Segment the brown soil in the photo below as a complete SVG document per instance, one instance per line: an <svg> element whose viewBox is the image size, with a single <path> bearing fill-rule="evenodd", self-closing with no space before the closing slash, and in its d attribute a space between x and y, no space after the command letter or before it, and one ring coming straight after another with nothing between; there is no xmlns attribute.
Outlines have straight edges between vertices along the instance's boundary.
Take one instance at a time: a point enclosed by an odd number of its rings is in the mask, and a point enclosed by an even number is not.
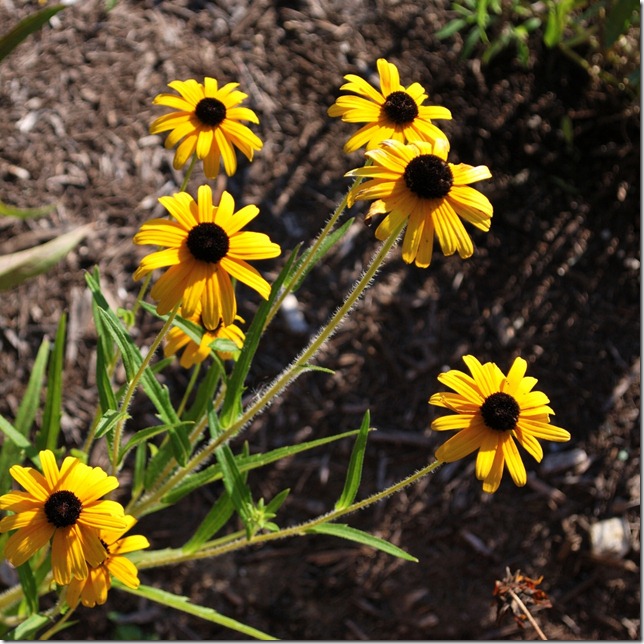
<svg viewBox="0 0 644 644"><path fill-rule="evenodd" d="M639 533L640 451L639 220L639 103L618 90L592 82L578 67L534 41L532 65L524 70L507 54L485 67L459 59L459 41L439 42L433 35L451 16L448 3L274 1L122 0L107 14L102 0L87 0L63 13L0 64L1 200L21 207L57 202L53 216L28 222L4 221L0 252L23 248L90 221L94 231L68 258L48 273L3 295L0 316L0 413L13 419L43 335L52 338L61 312L70 316L65 368L63 434L68 447L80 445L96 404L93 376L95 338L83 272L97 264L114 306L131 306L138 291L131 274L148 249L133 246L130 239L141 223L160 212L156 197L176 190L183 176L171 170L171 156L146 129L156 114L150 100L172 80L209 76L241 83L262 122L257 131L266 144L252 164L245 163L226 186L239 202L259 204L262 214L256 223L286 250L314 236L349 185L343 173L362 163L359 153L348 159L340 149L353 127L325 117L346 72L372 76L378 56L399 64L404 84L417 80L429 89L431 102L450 108L455 120L444 124L452 145L452 160L489 165L494 178L481 187L496 207L491 233L472 232L477 251L469 261L437 254L429 271L404 265L397 252L354 313L317 360L336 374L308 373L243 435L255 452L356 427L367 407L378 430L371 437L361 495L371 493L425 465L443 438L428 430L435 411L426 403L443 368L462 368L461 356L470 353L506 369L517 354L526 358L557 413L556 422L573 433L570 444L546 447L546 458L578 448L588 456L582 467L551 473L529 462L529 485L519 490L506 478L495 496L483 495L470 457L350 520L352 524L395 542L421 560L415 565L345 542L323 537L294 539L213 561L140 573L143 583L164 587L278 637L288 639L537 639L532 627L520 628L510 617L498 624L492 591L507 566L542 580L554 607L535 616L550 639L636 639L640 638ZM351 445L342 443L253 473L249 479L257 497L293 490L279 518L285 526L331 508L341 488ZM206 622L113 592L105 608L78 610L78 623L58 638L230 639L238 636ZM309 278L297 297L312 333L336 307L377 244L359 203L349 238ZM139 524L155 548L181 545L216 498L217 489L207 489ZM278 318L265 336L247 386L254 392L289 362L306 341ZM631 550L620 560L596 558L589 547L589 525L610 517L626 517L631 529ZM35 9L37 2L0 1L0 31ZM187 381L186 372L173 365L164 380L178 397ZM148 342L159 323L147 314L140 319L137 343ZM252 292L242 292L242 313L249 319L258 301ZM269 279L275 276L282 260L261 264ZM563 137L564 119L571 119L573 140ZM203 179L198 171L191 182L192 191Z"/></svg>

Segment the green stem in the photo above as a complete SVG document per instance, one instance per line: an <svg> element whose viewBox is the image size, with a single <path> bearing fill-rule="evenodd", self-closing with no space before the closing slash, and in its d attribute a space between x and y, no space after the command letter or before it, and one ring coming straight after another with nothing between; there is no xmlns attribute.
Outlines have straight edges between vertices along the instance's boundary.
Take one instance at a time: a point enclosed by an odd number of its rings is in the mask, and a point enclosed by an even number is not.
<svg viewBox="0 0 644 644"><path fill-rule="evenodd" d="M191 392L195 384L201 367L201 363L196 363L193 367L190 379L185 392L176 413L179 418L181 418L187 404L188 399Z"/></svg>
<svg viewBox="0 0 644 644"><path fill-rule="evenodd" d="M132 381L129 384L121 403L121 411L127 410L142 377L157 349L170 328L178 312L181 302L179 301L170 313L159 333L157 334ZM113 439L112 470L115 475L118 470L118 459L121 440L121 436L126 417L121 418L115 427Z"/></svg>
<svg viewBox="0 0 644 644"><path fill-rule="evenodd" d="M297 377L324 344L339 327L345 317L371 282L397 240L400 233L406 222L403 222L390 236L383 244L372 260L369 266L347 297L344 303L336 312L331 319L318 335L314 338L296 360L283 371L246 410L229 429L228 428L222 435L224 441L236 433L258 413L263 409L293 380Z"/></svg>
<svg viewBox="0 0 644 644"><path fill-rule="evenodd" d="M301 278L305 273L312 261L314 260L318 250L326 237L330 232L341 215L347 207L348 197L351 191L350 189L345 195L322 230L317 237L310 249L308 253L289 280L287 285L284 285L281 292L273 304L267 316L264 326L266 329L281 306L285 298L291 291L291 286L298 283Z"/></svg>
<svg viewBox="0 0 644 644"><path fill-rule="evenodd" d="M237 434L256 415L269 405L271 401L302 373L308 363L336 330L364 291L369 285L395 243L406 222L403 222L382 245L360 280L356 283L343 304L323 329L293 363L283 370L281 374L268 386L233 424L197 454L183 467L170 476L164 484L131 509L133 516L140 516L148 512L150 507L154 505L188 473L197 469L214 453L216 449ZM195 428L203 429L207 423L207 418L202 418Z"/></svg>
<svg viewBox="0 0 644 644"><path fill-rule="evenodd" d="M178 192L184 192L186 189L197 159L196 151L192 157L191 162L185 175L181 185Z"/></svg>
<svg viewBox="0 0 644 644"><path fill-rule="evenodd" d="M408 476L397 483L385 489L347 507L331 511L299 525L273 532L258 534L248 539L242 537L229 543L223 543L213 546L207 543L194 553L186 553L178 549L169 549L145 553L137 560L136 565L140 569L169 565L187 561L218 556L250 546L258 544L294 536L301 536L318 526L335 521L341 517L374 504L410 485L433 472L441 465L442 461L437 460L420 470Z"/></svg>

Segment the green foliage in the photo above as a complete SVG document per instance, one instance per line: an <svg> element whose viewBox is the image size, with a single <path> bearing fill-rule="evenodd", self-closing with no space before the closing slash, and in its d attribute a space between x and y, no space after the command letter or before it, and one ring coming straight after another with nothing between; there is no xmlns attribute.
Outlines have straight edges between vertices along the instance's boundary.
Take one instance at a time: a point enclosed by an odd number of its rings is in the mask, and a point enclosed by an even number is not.
<svg viewBox="0 0 644 644"><path fill-rule="evenodd" d="M64 9L66 5L62 4L59 4L44 8L37 12L32 14L21 21L7 33L0 38L0 62L7 56L21 43L30 35L38 31L55 15Z"/></svg>
<svg viewBox="0 0 644 644"><path fill-rule="evenodd" d="M606 66L593 59L597 56L610 63L616 58L615 53L620 38L628 34L631 27L639 25L640 9L638 0L548 0L539 3L528 0L459 0L452 3L452 9L457 16L435 34L440 39L447 39L461 32L463 39L462 58L480 57L481 63L488 64L505 49L513 48L520 63L527 67L531 61L530 36L536 33L548 48L558 48L589 72L606 82L636 90L639 83L639 48L627 55L627 62L616 69L618 76L598 68ZM582 44L585 48L583 55L576 51Z"/></svg>
<svg viewBox="0 0 644 644"><path fill-rule="evenodd" d="M58 236L43 244L27 249L11 253L0 257L0 291L8 290L33 277L44 273L66 256L89 232L91 225L87 225Z"/></svg>

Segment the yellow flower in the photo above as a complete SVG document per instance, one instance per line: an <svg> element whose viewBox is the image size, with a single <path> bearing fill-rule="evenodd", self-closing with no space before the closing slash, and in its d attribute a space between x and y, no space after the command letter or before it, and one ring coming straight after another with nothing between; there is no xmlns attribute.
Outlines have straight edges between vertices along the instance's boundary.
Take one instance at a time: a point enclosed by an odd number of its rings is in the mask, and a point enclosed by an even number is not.
<svg viewBox="0 0 644 644"><path fill-rule="evenodd" d="M0 497L0 509L15 512L0 521L0 532L18 529L7 541L4 553L6 559L16 566L20 566L52 539L51 559L53 577L58 584L67 585L74 578L83 579L88 576L87 560L93 567L99 565L107 554L97 534L100 529L120 529L125 526L124 511L119 503L99 498L119 486L117 479L108 475L99 467L89 467L73 457L66 457L59 471L53 452L46 450L39 453L43 474L30 467L15 465L10 468L11 476L27 491L12 491Z"/></svg>
<svg viewBox="0 0 644 644"><path fill-rule="evenodd" d="M181 301L184 316L189 317L196 314L197 308L201 305L203 325L209 330L217 329L221 322L226 326L234 323L237 307L231 276L253 288L266 300L270 294L270 284L246 261L277 257L282 250L266 234L240 230L258 215L259 209L253 205L249 205L236 212L233 197L224 190L218 206L213 206L211 188L205 185L198 188L198 204L188 193L182 192L158 199L176 220L154 219L143 225L134 238L135 244L148 244L166 247L143 258L134 276L135 281L158 268L170 266L151 289L151 296L158 301L157 311L161 315L167 314Z"/></svg>
<svg viewBox="0 0 644 644"><path fill-rule="evenodd" d="M217 339L225 339L233 341L241 350L245 337L241 329L234 324L226 326L222 324L212 331L204 330L200 344L195 343L181 328L174 327L168 332L163 354L167 357L175 354L185 346L180 362L180 366L187 369L205 360L211 353L211 344ZM203 327L200 308L198 308L194 315L185 318ZM224 351L216 351L222 361L233 357L232 353ZM236 320L244 322L238 315Z"/></svg>
<svg viewBox="0 0 644 644"><path fill-rule="evenodd" d="M260 122L253 111L239 105L248 96L237 89L239 83L229 83L219 88L217 80L206 76L203 85L192 79L184 81L174 81L168 84L181 95L161 94L156 96L153 103L179 110L157 118L151 125L150 132L155 134L171 130L165 142L165 147L170 148L183 139L177 148L173 164L175 169L182 168L195 151L198 158L204 162L204 172L207 178L216 178L222 158L226 173L230 176L236 171L237 163L234 145L252 162L254 151L262 148L262 141L247 127L239 121Z"/></svg>
<svg viewBox="0 0 644 644"><path fill-rule="evenodd" d="M136 589L140 584L136 567L124 554L146 548L150 545L146 537L139 535L134 535L122 538L123 534L129 530L136 522L135 518L129 515L125 517L126 527L118 530L100 530L100 539L107 553L106 557L102 563L95 567L89 567L89 574L85 580L74 579L68 586L66 593L66 601L71 608L75 608L80 600L84 606L90 607L105 604L108 592L111 587L111 576L115 577L128 587Z"/></svg>
<svg viewBox="0 0 644 644"><path fill-rule="evenodd" d="M539 462L544 455L538 439L562 442L570 440L570 432L549 424L549 415L554 414L553 410L548 406L549 400L543 392L532 390L538 381L534 378L525 376L528 363L520 357L516 358L506 377L496 364L490 362L482 364L473 356L467 355L462 358L471 372L472 376L457 370L451 370L438 376L440 382L453 389L456 393L439 393L431 396L429 403L455 411L457 415L443 416L433 421L431 428L438 431L454 430L458 432L437 450L436 459L445 462L457 461L478 449L476 464L476 477L483 482L483 491L493 494L498 488L506 465L516 486L525 486L527 479L526 471L515 441Z"/></svg>
<svg viewBox="0 0 644 644"><path fill-rule="evenodd" d="M404 261L422 267L428 267L432 258L434 233L437 237L444 255L452 255L456 250L463 259L473 255L473 244L459 216L483 231L489 231L493 208L487 197L466 184L492 177L488 167L447 163L449 145L445 140L434 143L416 142L406 145L394 140L383 141L381 149L365 153L374 164L350 171L347 176L367 178L365 182L355 188L350 196L350 205L356 200L375 200L366 217L389 213L376 230L376 237L384 241L402 224L407 221L407 227L403 241L402 256Z"/></svg>
<svg viewBox="0 0 644 644"><path fill-rule="evenodd" d="M345 143L344 152L351 153L366 144L367 151L376 148L384 139L394 139L402 142L419 140L424 141L446 140L444 133L432 123L431 119L452 119L450 111L443 107L421 105L428 97L423 87L417 82L406 88L400 84L399 73L395 65L381 58L377 62L381 92L358 76L350 74L344 77L348 82L340 89L353 92L359 96L348 95L339 97L328 110L328 115L332 117L341 117L343 121L353 123L367 123Z"/></svg>

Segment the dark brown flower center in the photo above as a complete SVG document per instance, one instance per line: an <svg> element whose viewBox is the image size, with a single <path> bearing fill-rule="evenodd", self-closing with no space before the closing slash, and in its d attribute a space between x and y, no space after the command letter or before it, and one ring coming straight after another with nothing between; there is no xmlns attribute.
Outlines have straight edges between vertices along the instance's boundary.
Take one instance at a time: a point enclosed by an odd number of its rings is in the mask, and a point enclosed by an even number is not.
<svg viewBox="0 0 644 644"><path fill-rule="evenodd" d="M410 95L403 91L395 91L388 95L384 103L381 108L388 120L397 125L405 125L411 123L419 114L417 104Z"/></svg>
<svg viewBox="0 0 644 644"><path fill-rule="evenodd" d="M220 124L226 117L226 107L222 102L214 98L205 98L200 100L195 109L195 114L202 124L214 127Z"/></svg>
<svg viewBox="0 0 644 644"><path fill-rule="evenodd" d="M425 154L414 158L408 163L403 175L404 180L408 189L420 197L425 199L442 198L448 194L453 184L453 174L448 164L436 155L430 154Z"/></svg>
<svg viewBox="0 0 644 644"><path fill-rule="evenodd" d="M507 431L515 428L519 418L520 412L520 407L516 400L511 396L502 392L498 392L487 397L480 409L484 423L491 429L499 431Z"/></svg>
<svg viewBox="0 0 644 644"><path fill-rule="evenodd" d="M75 524L81 514L82 508L82 504L75 494L69 491L62 490L53 493L44 504L44 510L47 520L57 528L67 527Z"/></svg>
<svg viewBox="0 0 644 644"><path fill-rule="evenodd" d="M187 246L194 258L200 261L212 263L218 263L221 259L225 257L229 249L229 237L223 228L214 223L208 222L203 222L192 228L188 234L187 241Z"/></svg>

